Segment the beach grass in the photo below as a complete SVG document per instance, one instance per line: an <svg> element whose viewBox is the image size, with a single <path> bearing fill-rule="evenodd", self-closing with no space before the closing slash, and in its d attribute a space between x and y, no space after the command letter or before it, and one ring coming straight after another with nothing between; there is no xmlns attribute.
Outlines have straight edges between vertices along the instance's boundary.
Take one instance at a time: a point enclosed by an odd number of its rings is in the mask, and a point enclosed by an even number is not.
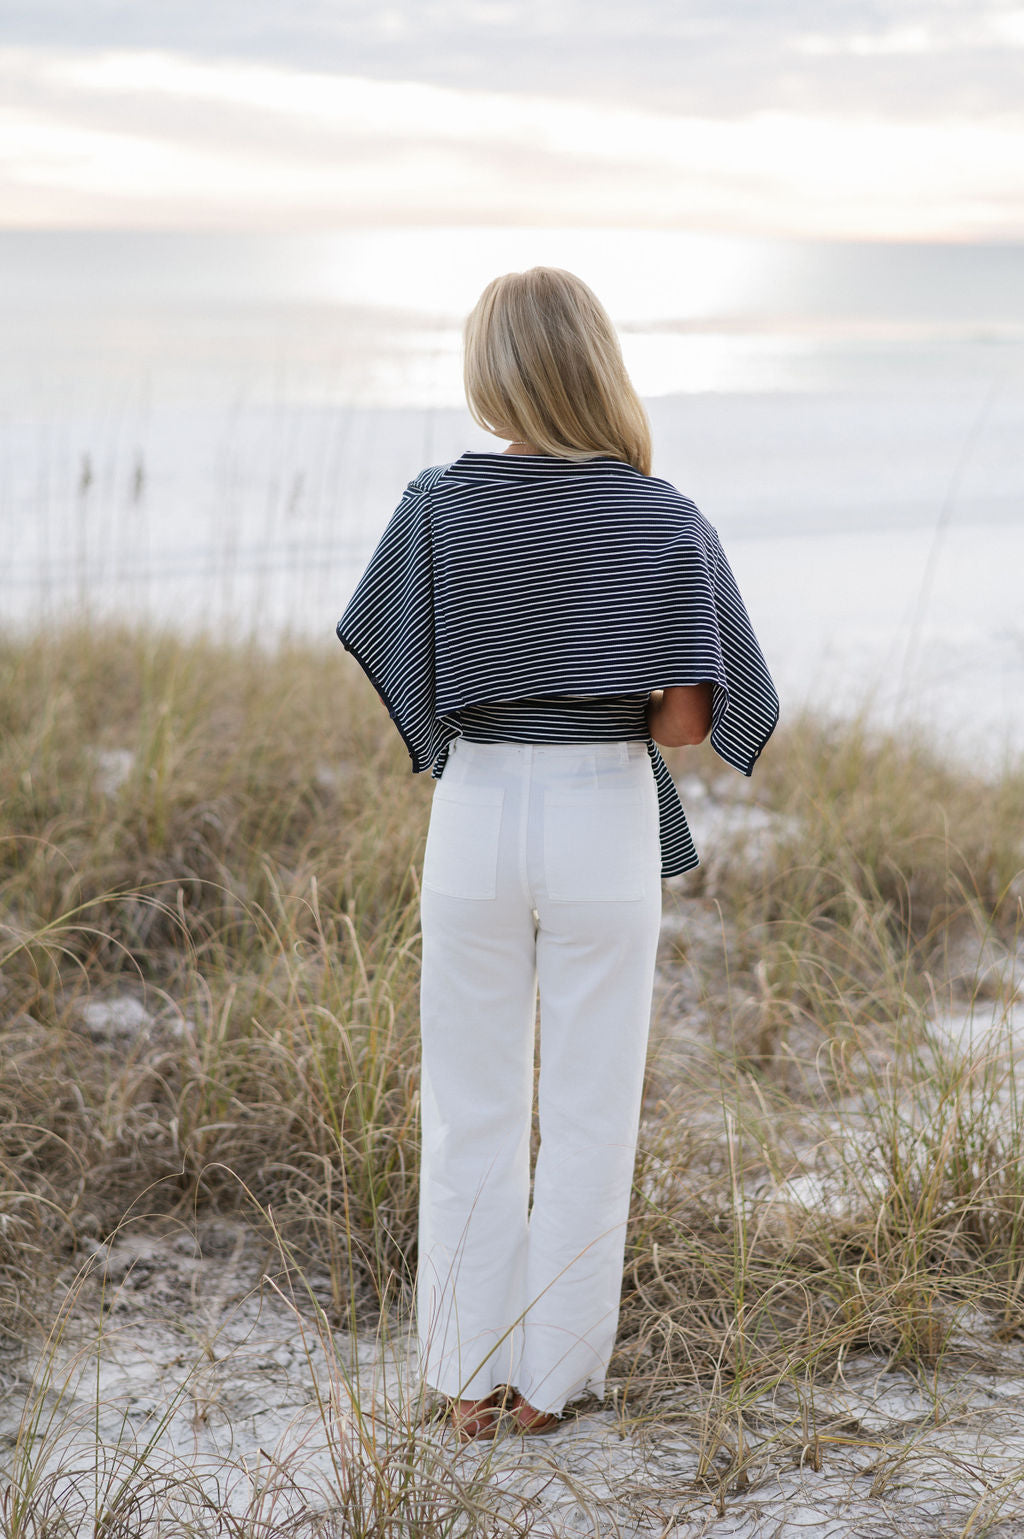
<svg viewBox="0 0 1024 1539"><path fill-rule="evenodd" d="M200 1226L212 1216L243 1225L318 1343L325 1427L340 1374L329 1370L331 1331L398 1336L410 1318L417 1203L418 875L432 782L409 774L407 755L373 692L342 650L285 642L263 649L135 628L79 628L0 641L0 1109L0 1332L52 1365L63 1330L125 1226ZM935 1383L950 1363L993 1362L1024 1328L1024 1103L1011 1010L1024 944L1024 764L974 773L914 732L881 730L861 719L785 719L748 783L703 747L667 756L691 789L703 866L670 884L612 1385L621 1432L677 1427L695 1449L697 1486L718 1500L748 1487L767 1456L808 1459L853 1433L820 1406L842 1363L861 1353ZM237 1534L525 1532L524 1510L493 1505L441 1455L415 1394L389 1419L355 1427L366 1457L333 1480L336 1516L238 1520ZM115 1460L79 1516L98 1534L144 1533L161 1479L185 1492L191 1473L156 1462L159 1437L131 1464ZM39 1452L45 1382L23 1419L1 1510L14 1538L78 1530L47 1526L60 1471Z"/></svg>

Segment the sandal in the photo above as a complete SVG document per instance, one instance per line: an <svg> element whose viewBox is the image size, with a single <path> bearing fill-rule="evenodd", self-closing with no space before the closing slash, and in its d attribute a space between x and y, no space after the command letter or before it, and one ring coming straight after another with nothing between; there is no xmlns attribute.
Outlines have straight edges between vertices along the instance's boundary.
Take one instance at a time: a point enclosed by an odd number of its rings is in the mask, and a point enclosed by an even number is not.
<svg viewBox="0 0 1024 1539"><path fill-rule="evenodd" d="M513 1430L521 1435L532 1435L549 1433L559 1426L563 1419L560 1413L548 1413L537 1410L526 1401L522 1395L517 1393L506 1414Z"/></svg>
<svg viewBox="0 0 1024 1539"><path fill-rule="evenodd" d="M460 1445L464 1445L472 1441L489 1440L495 1437L506 1393L501 1389L480 1400L448 1400L447 1413Z"/></svg>

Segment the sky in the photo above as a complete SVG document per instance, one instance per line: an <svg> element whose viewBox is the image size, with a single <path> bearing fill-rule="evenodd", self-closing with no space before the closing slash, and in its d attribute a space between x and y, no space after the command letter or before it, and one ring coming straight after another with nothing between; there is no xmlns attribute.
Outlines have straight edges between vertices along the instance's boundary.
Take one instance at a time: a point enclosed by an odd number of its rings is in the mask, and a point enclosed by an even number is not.
<svg viewBox="0 0 1024 1539"><path fill-rule="evenodd" d="M0 228L315 231L403 225L546 225L664 229L746 236L953 241L1024 240L1024 4L1015 0L493 0L308 0L298 9L263 0L0 0Z"/></svg>

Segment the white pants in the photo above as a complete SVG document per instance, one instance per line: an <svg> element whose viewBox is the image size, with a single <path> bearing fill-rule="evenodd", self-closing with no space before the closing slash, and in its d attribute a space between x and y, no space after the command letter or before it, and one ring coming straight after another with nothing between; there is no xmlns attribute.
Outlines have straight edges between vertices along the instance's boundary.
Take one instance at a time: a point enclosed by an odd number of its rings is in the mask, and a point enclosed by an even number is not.
<svg viewBox="0 0 1024 1539"><path fill-rule="evenodd" d="M657 794L644 742L575 745L473 744L458 740L435 790L424 862L422 902L422 1149L418 1295L419 1356L425 1382L450 1397L481 1398L499 1384L512 1384L539 1410L554 1411L588 1388L601 1395L615 1337L661 907ZM530 1155L536 999L540 992L539 1151L530 1206Z"/></svg>

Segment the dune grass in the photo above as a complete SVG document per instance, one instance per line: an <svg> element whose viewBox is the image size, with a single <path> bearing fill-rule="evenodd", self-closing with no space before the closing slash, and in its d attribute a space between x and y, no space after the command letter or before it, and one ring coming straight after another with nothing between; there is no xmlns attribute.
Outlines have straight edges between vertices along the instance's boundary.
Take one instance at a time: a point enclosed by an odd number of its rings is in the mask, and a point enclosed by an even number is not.
<svg viewBox="0 0 1024 1539"><path fill-rule="evenodd" d="M240 1215L288 1260L289 1276L317 1267L328 1280L324 1330L407 1319L416 1249L418 874L432 783L409 774L406 753L368 685L341 651L286 644L264 651L136 630L71 630L0 642L0 1333L41 1341L53 1325L55 1289L132 1213L191 1222L207 1213ZM924 741L873 732L870 722L784 721L749 786L704 749L673 756L725 815L701 870L667 888L662 1001L654 1032L628 1247L615 1385L623 1425L679 1424L698 1448L700 1478L721 1492L743 1487L767 1404L793 1394L801 1406L854 1350L933 1375L974 1337L982 1354L1024 1330L1024 1090L1017 1071L1010 1009L1024 936L1024 766L1012 763L984 778L940 760ZM421 1471L419 1534L454 1532L476 1500L448 1489L443 1515L423 1494L439 1487L406 1440L400 1469ZM26 1474L4 1500L20 1502L17 1536L47 1533ZM801 1411L771 1438L801 1449L828 1432ZM940 1029L944 1013L992 1017L990 1033L958 1040ZM377 1512L342 1531L390 1533ZM413 1506L393 1501L395 1533Z"/></svg>

